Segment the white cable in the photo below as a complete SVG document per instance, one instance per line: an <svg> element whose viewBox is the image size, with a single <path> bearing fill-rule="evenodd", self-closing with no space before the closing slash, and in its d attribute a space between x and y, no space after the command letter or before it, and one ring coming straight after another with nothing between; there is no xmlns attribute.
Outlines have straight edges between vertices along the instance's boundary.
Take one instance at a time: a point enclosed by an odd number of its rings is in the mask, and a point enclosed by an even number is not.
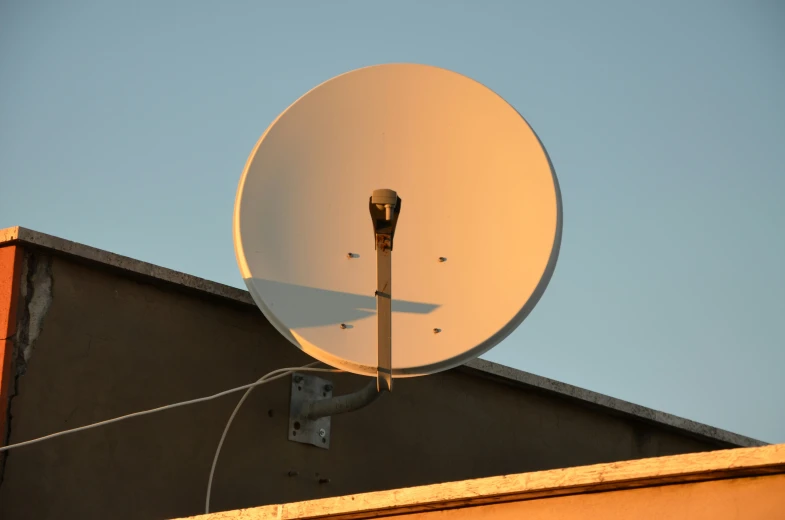
<svg viewBox="0 0 785 520"><path fill-rule="evenodd" d="M271 372L257 382L245 385L228 390L209 396L168 405L148 410L137 412L111 419L92 424L55 433L34 439L18 443L0 447L0 452L28 445L61 436L82 431L136 417L171 409L182 406L204 402L222 397L229 394L255 387L285 376L290 373L296 371L323 372L338 372L341 370L310 368L308 365L304 367L292 367L280 369Z"/></svg>
<svg viewBox="0 0 785 520"><path fill-rule="evenodd" d="M211 496L212 484L217 463L225 438L236 415L245 401L252 391L255 386L250 386L235 407L226 424L219 441L214 456L208 479L205 503L205 514L209 513ZM312 371L308 369L321 362L315 362L297 369L301 371ZM268 377L273 373L271 373L262 377L257 383L266 382ZM325 369L316 369L313 371L321 371ZM285 375L292 372L287 372Z"/></svg>

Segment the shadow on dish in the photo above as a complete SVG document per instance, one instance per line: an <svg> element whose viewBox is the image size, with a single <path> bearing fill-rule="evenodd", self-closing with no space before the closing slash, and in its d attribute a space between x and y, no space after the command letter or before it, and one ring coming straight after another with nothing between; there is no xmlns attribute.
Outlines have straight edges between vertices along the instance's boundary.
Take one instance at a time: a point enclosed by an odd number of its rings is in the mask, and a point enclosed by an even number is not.
<svg viewBox="0 0 785 520"><path fill-rule="evenodd" d="M376 296L366 295L321 289L269 280L253 278L248 285L253 286L268 308L278 319L291 329L347 324L347 329L350 323L376 315ZM392 299L392 313L428 314L439 308L438 304Z"/></svg>

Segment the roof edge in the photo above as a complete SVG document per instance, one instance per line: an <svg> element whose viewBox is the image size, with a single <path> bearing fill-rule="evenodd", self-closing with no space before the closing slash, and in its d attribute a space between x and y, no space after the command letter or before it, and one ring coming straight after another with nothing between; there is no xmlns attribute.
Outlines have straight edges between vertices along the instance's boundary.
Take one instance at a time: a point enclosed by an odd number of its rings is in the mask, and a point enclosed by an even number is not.
<svg viewBox="0 0 785 520"><path fill-rule="evenodd" d="M651 423L690 433L695 436L722 442L741 447L759 447L769 445L769 443L714 427L596 392L571 385L483 359L473 359L459 368L465 371L479 373L485 376L532 387L604 408Z"/></svg>
<svg viewBox="0 0 785 520"><path fill-rule="evenodd" d="M653 423L688 432L693 435L743 447L764 446L768 443L615 398L486 360L473 359L458 369L472 372L509 383L525 385L566 397L578 400ZM253 299L247 291L138 260L22 227L0 228L0 247L16 243L42 248L64 255L107 266L132 274L164 282L248 305L254 305Z"/></svg>
<svg viewBox="0 0 785 520"><path fill-rule="evenodd" d="M91 262L105 265L140 276L154 279L250 305L255 304L247 291L166 268L131 258L22 227L17 226L4 229L0 229L0 247L15 243L19 243L50 250L62 254Z"/></svg>

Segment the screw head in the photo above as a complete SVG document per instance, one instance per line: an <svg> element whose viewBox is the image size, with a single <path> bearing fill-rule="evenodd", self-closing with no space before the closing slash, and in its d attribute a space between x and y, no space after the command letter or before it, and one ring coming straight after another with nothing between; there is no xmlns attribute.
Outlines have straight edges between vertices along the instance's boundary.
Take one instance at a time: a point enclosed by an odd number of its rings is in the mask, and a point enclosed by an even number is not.
<svg viewBox="0 0 785 520"><path fill-rule="evenodd" d="M352 255L354 254L350 252L346 254L348 259L352 259L354 255Z"/></svg>
<svg viewBox="0 0 785 520"><path fill-rule="evenodd" d="M322 438L326 436L326 431L324 429L320 429L318 433L321 438L322 436Z"/></svg>
<svg viewBox="0 0 785 520"><path fill-rule="evenodd" d="M437 334L441 332L441 329L439 328L434 328L433 330L434 334Z"/></svg>
<svg viewBox="0 0 785 520"><path fill-rule="evenodd" d="M447 258L445 257L440 257L439 256L438 261L442 263L445 262L446 262Z"/></svg>
<svg viewBox="0 0 785 520"><path fill-rule="evenodd" d="M344 323L341 323L340 326L341 329L346 329L347 327L348 326Z"/></svg>

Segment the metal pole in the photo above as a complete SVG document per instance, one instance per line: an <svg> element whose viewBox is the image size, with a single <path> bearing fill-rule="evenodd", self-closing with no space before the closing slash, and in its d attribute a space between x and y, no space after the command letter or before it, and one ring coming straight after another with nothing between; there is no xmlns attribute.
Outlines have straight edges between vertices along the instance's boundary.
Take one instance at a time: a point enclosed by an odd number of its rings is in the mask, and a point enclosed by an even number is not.
<svg viewBox="0 0 785 520"><path fill-rule="evenodd" d="M379 234L376 238L377 262L377 288L376 292L378 329L378 363L377 386L379 391L392 391L392 359L391 316L391 261L390 236Z"/></svg>
<svg viewBox="0 0 785 520"><path fill-rule="evenodd" d="M364 387L360 390L351 394L344 395L316 401L312 401L305 403L302 413L307 419L312 420L357 410L374 402L381 394L377 388L377 382L372 380Z"/></svg>
<svg viewBox="0 0 785 520"><path fill-rule="evenodd" d="M393 239L398 218L401 208L401 200L395 191L388 189L374 190L371 197L369 206L375 233L375 246L377 254L377 288L375 293L377 301L378 355L377 364L377 388L379 392L392 390L392 358L391 293L391 255L393 247Z"/></svg>

